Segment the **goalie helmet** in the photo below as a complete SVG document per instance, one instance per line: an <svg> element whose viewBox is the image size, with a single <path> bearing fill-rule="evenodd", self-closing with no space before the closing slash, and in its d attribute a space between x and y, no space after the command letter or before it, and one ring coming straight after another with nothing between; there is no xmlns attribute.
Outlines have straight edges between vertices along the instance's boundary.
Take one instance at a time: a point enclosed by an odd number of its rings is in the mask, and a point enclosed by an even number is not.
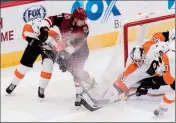
<svg viewBox="0 0 176 123"><path fill-rule="evenodd" d="M144 49L143 48L139 46L135 46L132 50L130 55L133 62L137 64L139 66L141 66L143 64L145 57Z"/></svg>

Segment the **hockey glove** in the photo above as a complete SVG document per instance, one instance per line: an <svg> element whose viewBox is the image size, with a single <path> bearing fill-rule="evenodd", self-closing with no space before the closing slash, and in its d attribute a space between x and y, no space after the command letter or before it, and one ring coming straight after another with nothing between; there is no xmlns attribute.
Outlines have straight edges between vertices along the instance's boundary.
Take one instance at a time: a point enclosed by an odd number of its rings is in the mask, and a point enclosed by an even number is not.
<svg viewBox="0 0 176 123"><path fill-rule="evenodd" d="M139 87L141 88L138 88L136 92L136 96L146 95L148 93L148 89L144 87Z"/></svg>
<svg viewBox="0 0 176 123"><path fill-rule="evenodd" d="M148 93L148 89L151 88L151 78L145 78L147 79L143 79L138 82L138 83L142 83L141 84L137 89L136 94L136 96L146 95Z"/></svg>
<svg viewBox="0 0 176 123"><path fill-rule="evenodd" d="M45 42L48 38L48 34L49 28L47 27L41 27L40 30L40 35L38 37L41 42Z"/></svg>
<svg viewBox="0 0 176 123"><path fill-rule="evenodd" d="M152 87L151 85L152 89L159 89L161 85L166 85L166 83L164 81L163 76L154 76L152 79Z"/></svg>
<svg viewBox="0 0 176 123"><path fill-rule="evenodd" d="M141 83L141 85L137 88L136 95L137 96L146 95L148 91L149 88L155 89L159 89L160 87L160 85L165 85L165 83L163 79L163 77L155 76L153 77L147 78L140 81L137 83Z"/></svg>

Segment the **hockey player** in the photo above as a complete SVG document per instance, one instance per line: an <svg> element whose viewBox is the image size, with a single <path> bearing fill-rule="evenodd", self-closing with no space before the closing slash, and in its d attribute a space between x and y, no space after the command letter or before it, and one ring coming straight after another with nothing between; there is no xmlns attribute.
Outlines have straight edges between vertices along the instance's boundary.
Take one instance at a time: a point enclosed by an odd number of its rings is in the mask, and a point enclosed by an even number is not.
<svg viewBox="0 0 176 123"><path fill-rule="evenodd" d="M150 88L155 89L159 89L160 87L161 86L166 85L170 85L170 87L168 91L165 94L162 99L161 103L158 108L154 111L154 113L156 116L160 116L164 114L168 109L168 105L174 102L175 102L175 50L171 49L167 50L166 52L162 53L161 49L157 49L158 55L161 55L158 57L161 57L162 61L162 65L161 70L162 76L156 76L144 79L140 81L141 83L141 85L137 88L136 95L139 96L144 95L148 93L148 89Z"/></svg>
<svg viewBox="0 0 176 123"><path fill-rule="evenodd" d="M55 32L58 36L59 40L61 38L59 34L54 31L50 30L49 29L47 26L43 26L42 24L46 25L44 23L40 23L41 21L40 19L36 19L24 25L22 33L22 38L28 42L28 44L24 52L20 61L20 64L16 69L12 78L11 83L6 89L6 92L10 95L19 83L25 76L28 71L32 68L35 61L40 54L41 54L42 58L42 68L40 76L39 86L38 91L38 95L40 98L44 98L44 90L46 87L51 77L52 69L54 68L52 68L54 61L47 56L47 55L43 53L43 51L40 46L43 46L44 43L50 44L55 43L55 41L50 39L48 43L47 39L48 41L48 34L50 38L52 35L52 33L50 35L49 32ZM47 50L48 53L52 54L52 52L51 50Z"/></svg>
<svg viewBox="0 0 176 123"><path fill-rule="evenodd" d="M21 63L17 69L15 70L13 78L10 85L6 90L9 94L11 93L18 84L20 80L22 80L29 69L30 68L32 67L34 62L38 56L38 55L42 53L42 52L38 46L39 41L35 40L37 37L41 42L45 42L48 38L48 34L50 34L48 30L52 27L54 27L59 28L61 37L54 35L52 35L50 39L54 39L61 38L62 42L67 45L66 46L62 45L61 46L62 51L57 58L58 64L59 62L60 69L64 72L68 71L69 72L73 75L76 89L76 100L75 105L81 105L77 102L79 102L79 97L83 93L83 89L81 88L81 84L84 84L85 88L89 88L90 84L93 80L89 75L87 71L84 70L84 66L85 62L88 57L89 53L89 50L87 44L87 37L89 33L88 25L86 23L87 15L84 9L82 8L78 8L74 10L73 14L62 13L61 15L50 16L42 20L41 24L39 28L39 32L36 32L30 28L29 27L27 31L24 31L23 36L26 34L30 35L24 38L29 42L29 43L24 53L20 62ZM50 59L46 58L46 56L42 56L43 58L41 76L40 83L39 81L38 95L40 98L44 98L44 90L46 87L51 77L51 75L53 67L53 61ZM31 30L36 33L31 34ZM33 38L34 35L36 38Z"/></svg>
<svg viewBox="0 0 176 123"><path fill-rule="evenodd" d="M108 89L107 89L99 84L98 87L97 87L90 92L91 96L95 99L100 100L108 100L109 103L112 103L120 98L120 95L124 95L123 94L128 92L129 89L133 86L139 81L145 78L147 78L153 76L158 75L157 70L157 68L159 68L161 64L161 59L157 57L157 55L153 53L154 51L157 47L157 43L164 42L168 42L169 40L173 40L175 37L175 30L169 30L169 31L161 33L155 33L151 39L152 40L147 41L141 46L137 46L132 49L129 60L131 59L131 61L129 65L125 70L111 86L111 83ZM91 105L93 105L91 100L85 95L84 94L83 100L84 100ZM101 102L103 101L98 101Z"/></svg>
<svg viewBox="0 0 176 123"><path fill-rule="evenodd" d="M145 78L148 78L152 76L158 76L157 70L161 65L161 58L154 54L155 50L157 49L158 43L162 45L162 42L166 42L170 41L175 39L175 30L169 30L169 31L161 33L155 33L152 38L148 41L146 41L143 45L138 47L138 46L133 48L131 53L130 56L132 61L130 63L125 70L118 78L113 84L113 86L109 89L108 90L104 97L106 99L110 97L110 99L112 102L118 98L120 94L128 92L129 88L130 88L134 85L139 81ZM165 43L163 45L164 48L166 46ZM162 49L164 50L168 49L166 48L167 49Z"/></svg>

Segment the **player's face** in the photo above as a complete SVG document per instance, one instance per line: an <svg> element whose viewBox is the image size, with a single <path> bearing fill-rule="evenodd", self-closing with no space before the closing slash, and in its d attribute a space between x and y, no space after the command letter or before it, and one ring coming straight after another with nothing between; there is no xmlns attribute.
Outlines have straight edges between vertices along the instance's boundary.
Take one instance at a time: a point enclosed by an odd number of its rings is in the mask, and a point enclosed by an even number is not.
<svg viewBox="0 0 176 123"><path fill-rule="evenodd" d="M87 23L86 22L85 20L80 20L76 18L75 19L76 25L79 27L83 26Z"/></svg>

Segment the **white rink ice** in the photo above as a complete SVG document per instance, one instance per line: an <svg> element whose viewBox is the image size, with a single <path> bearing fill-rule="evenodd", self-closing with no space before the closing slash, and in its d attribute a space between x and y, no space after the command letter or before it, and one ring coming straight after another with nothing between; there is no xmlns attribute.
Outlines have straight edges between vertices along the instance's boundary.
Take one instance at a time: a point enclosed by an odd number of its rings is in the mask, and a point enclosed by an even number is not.
<svg viewBox="0 0 176 123"><path fill-rule="evenodd" d="M74 105L75 92L72 77L69 73L61 73L57 65L54 69L54 73L45 93L46 97L43 102L39 102L37 95L37 91L40 72L40 62L36 62L34 66L19 85L16 89L13 94L9 96L5 96L5 89L10 83L13 72L16 67L9 68L5 69L1 69L1 120L4 122L9 121L27 121L31 122L36 121L36 122L43 121L53 121L62 122L66 121L75 122L97 121L104 122L130 122L137 121L144 122L144 121L148 122L152 121L157 122L175 122L175 104L171 105L168 112L164 116L157 118L153 116L153 111L158 105L160 103L161 97L157 98L147 98L149 97L141 98L132 98L126 101L117 103L101 109L94 112L90 112L84 109L77 111L74 108L73 103ZM95 76L95 79L99 79L102 73L105 69L110 59L111 54L113 48L107 48L105 49L96 50L90 52L90 55L85 67L85 68L90 74Z"/></svg>

